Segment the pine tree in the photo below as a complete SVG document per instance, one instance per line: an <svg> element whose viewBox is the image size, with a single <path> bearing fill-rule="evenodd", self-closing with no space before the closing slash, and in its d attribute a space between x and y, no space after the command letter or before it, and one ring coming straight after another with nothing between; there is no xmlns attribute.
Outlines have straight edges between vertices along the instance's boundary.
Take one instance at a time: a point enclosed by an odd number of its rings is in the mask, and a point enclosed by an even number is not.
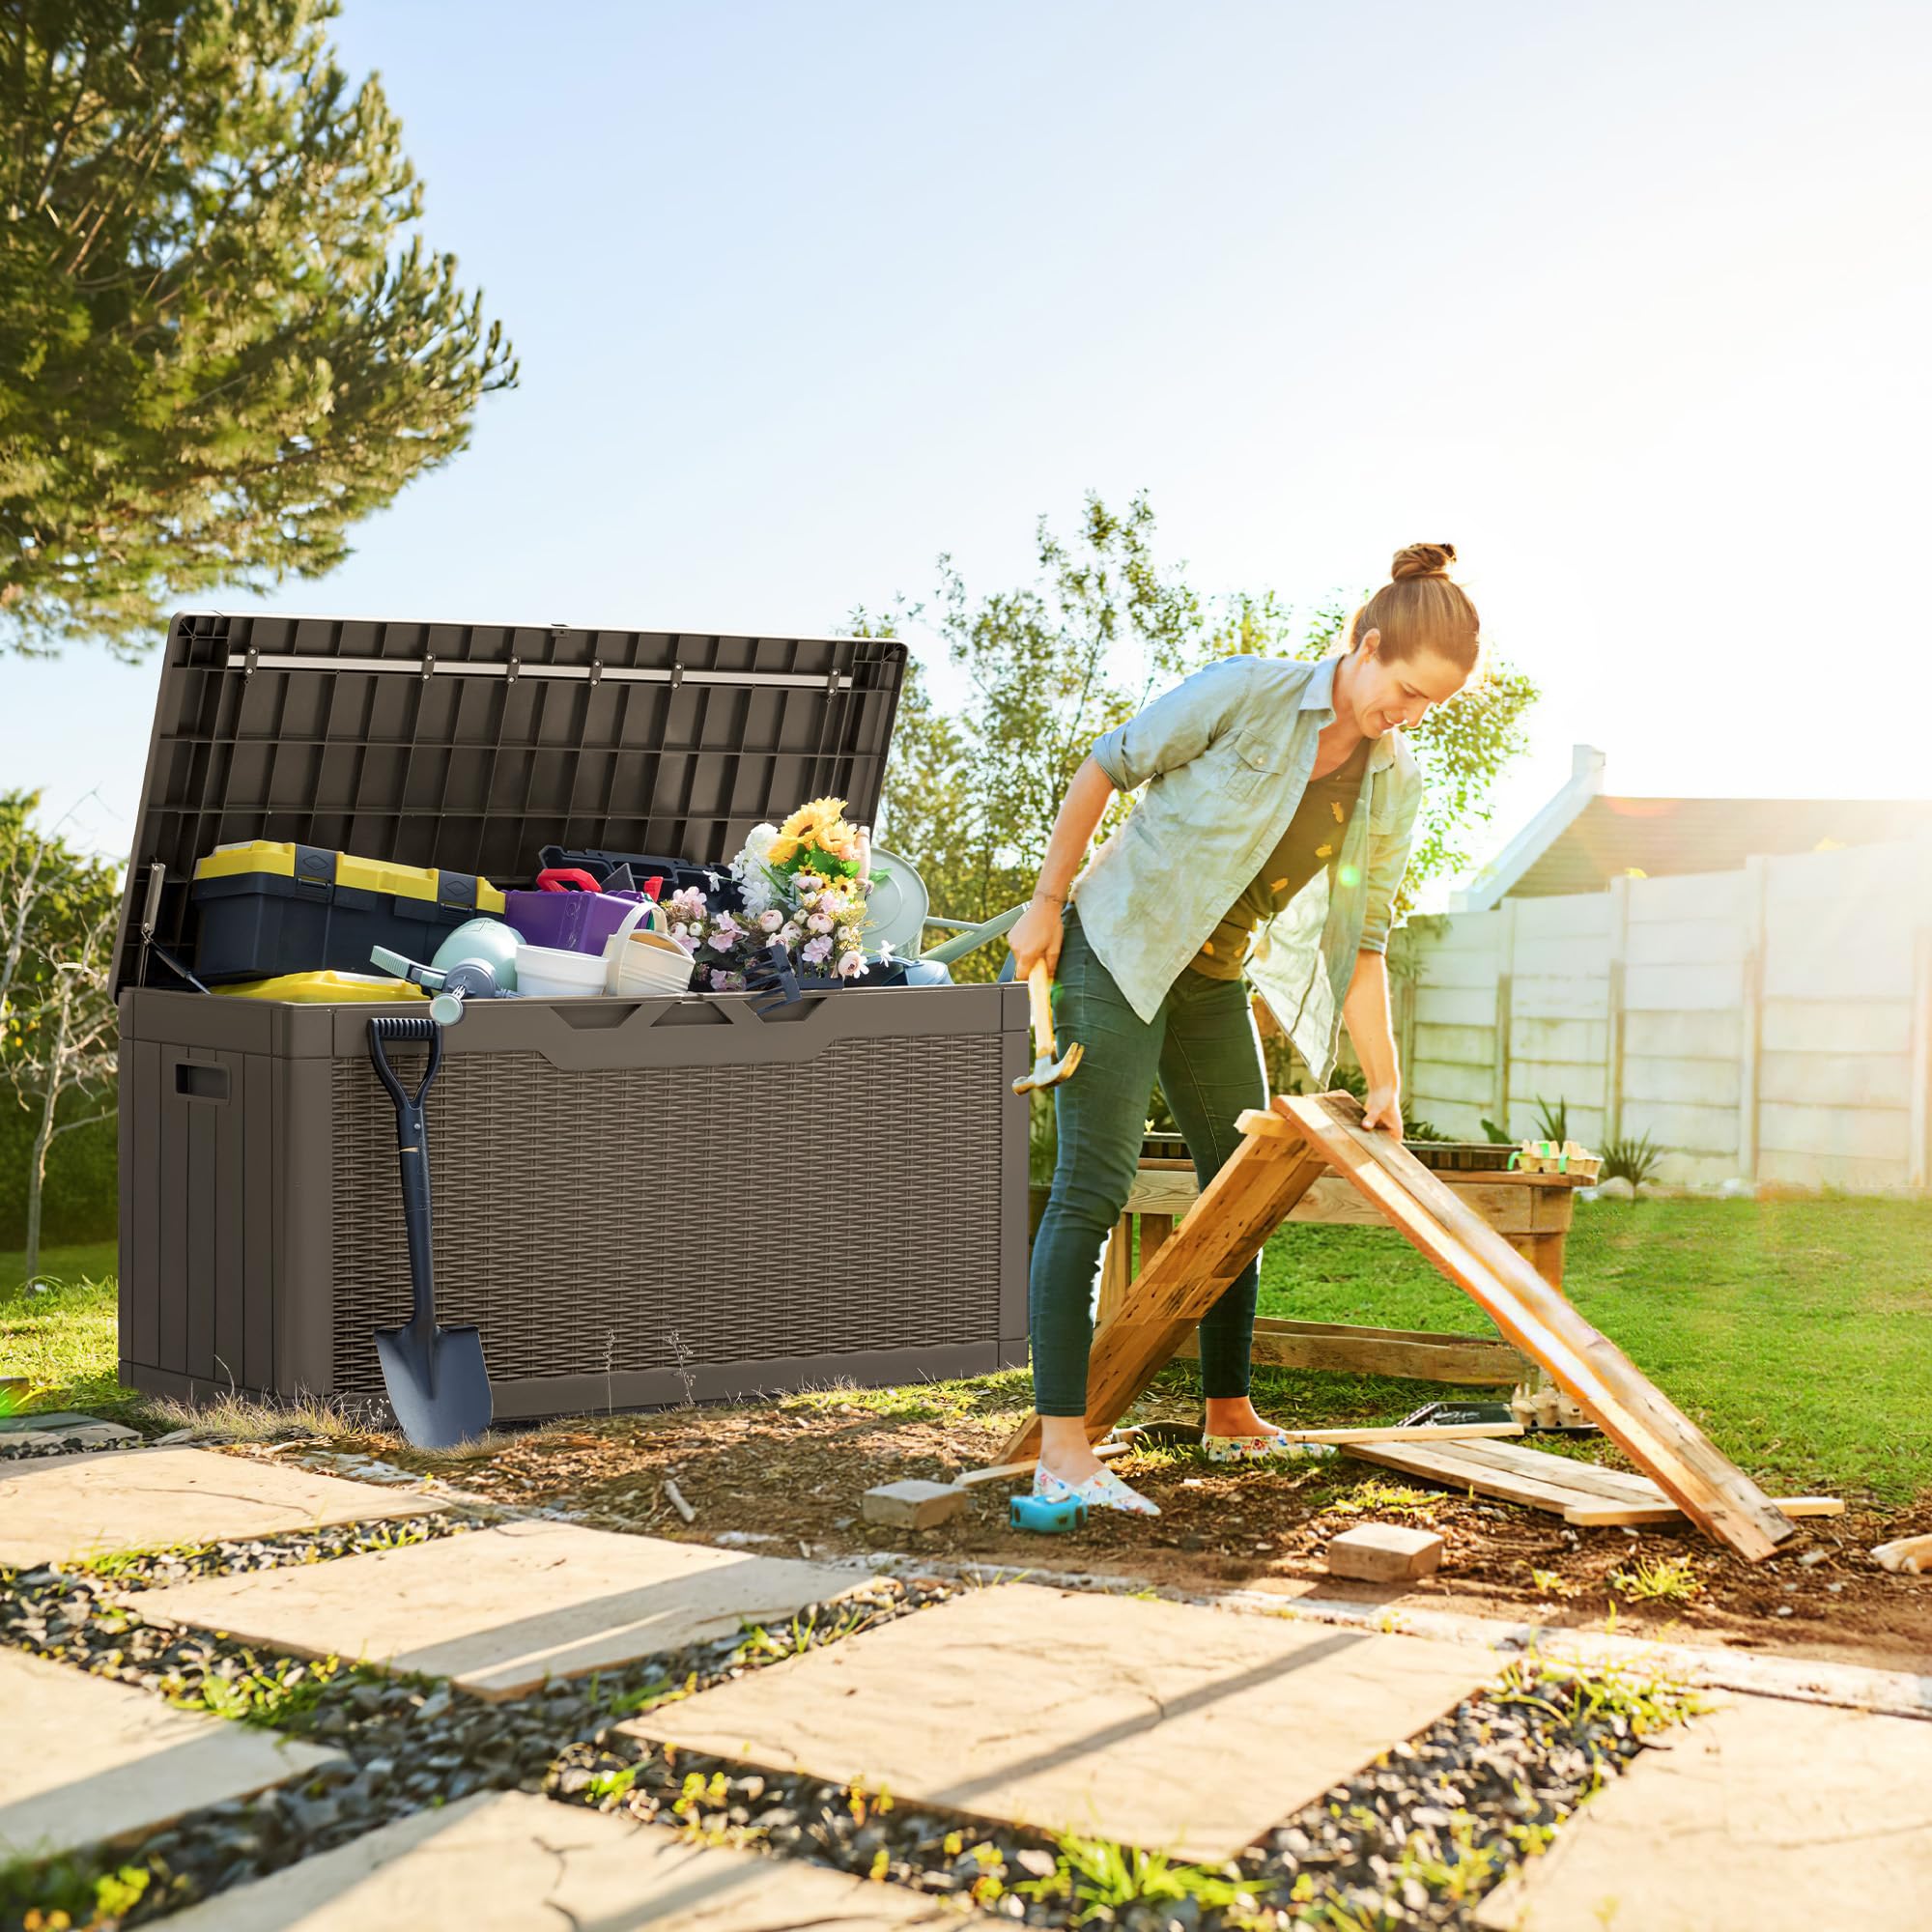
<svg viewBox="0 0 1932 1932"><path fill-rule="evenodd" d="M516 365L500 328L457 283L455 260L405 238L422 200L395 118L373 76L352 90L323 32L337 0L0 0L0 646L35 653L92 637L131 654L156 634L167 603L215 587L324 574L346 556L351 526L466 445L479 396L515 383Z"/></svg>

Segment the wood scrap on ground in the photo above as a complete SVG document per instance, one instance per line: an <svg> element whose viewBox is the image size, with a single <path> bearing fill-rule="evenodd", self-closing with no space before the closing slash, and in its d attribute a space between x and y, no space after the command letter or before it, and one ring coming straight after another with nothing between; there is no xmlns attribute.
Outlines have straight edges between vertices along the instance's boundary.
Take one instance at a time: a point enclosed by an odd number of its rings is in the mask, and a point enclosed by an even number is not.
<svg viewBox="0 0 1932 1932"><path fill-rule="evenodd" d="M1271 1106L1312 1152L1334 1164L1445 1276L1471 1295L1514 1346L1536 1360L1698 1526L1750 1561L1763 1561L1795 1532L1795 1525L1718 1447L1528 1264L1392 1137L1362 1129L1360 1104L1344 1093L1311 1096L1277 1096ZM1615 1500L1578 1481L1576 1500Z"/></svg>
<svg viewBox="0 0 1932 1932"><path fill-rule="evenodd" d="M1932 1571L1932 1535L1920 1535L1898 1540L1876 1548L1871 1551L1874 1558L1884 1569L1896 1574L1924 1574Z"/></svg>
<svg viewBox="0 0 1932 1932"><path fill-rule="evenodd" d="M1506 1442L1492 1440L1435 1446L1414 1443L1364 1443L1346 1446L1346 1454L1426 1480L1562 1516L1565 1521L1577 1526L1666 1526L1686 1521L1685 1513L1649 1478ZM1791 1517L1841 1515L1844 1503L1828 1497L1776 1498L1776 1506Z"/></svg>

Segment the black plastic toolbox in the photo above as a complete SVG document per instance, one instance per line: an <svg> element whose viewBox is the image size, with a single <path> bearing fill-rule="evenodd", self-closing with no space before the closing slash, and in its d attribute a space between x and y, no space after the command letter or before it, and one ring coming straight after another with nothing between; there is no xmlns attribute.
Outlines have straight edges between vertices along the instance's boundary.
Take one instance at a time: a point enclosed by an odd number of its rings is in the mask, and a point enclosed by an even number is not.
<svg viewBox="0 0 1932 1932"><path fill-rule="evenodd" d="M381 1397L372 1330L407 1319L409 1283L390 1111L366 1057L366 1018L387 1009L214 998L186 989L166 962L193 957L201 914L188 886L197 861L220 844L282 842L516 886L531 884L541 846L727 859L753 825L829 792L874 817L905 659L898 642L185 614L170 625L115 966L121 1016L121 1377L163 1394ZM873 1383L988 1372L1026 1360L1026 1109L1009 1085L1031 1064L1022 987L973 985L816 991L761 1018L747 995L473 1002L446 1037L444 1068L430 1101L439 1319L480 1325L499 1417L748 1396L841 1378ZM802 1232L791 1176L810 1173L814 1230Z"/></svg>

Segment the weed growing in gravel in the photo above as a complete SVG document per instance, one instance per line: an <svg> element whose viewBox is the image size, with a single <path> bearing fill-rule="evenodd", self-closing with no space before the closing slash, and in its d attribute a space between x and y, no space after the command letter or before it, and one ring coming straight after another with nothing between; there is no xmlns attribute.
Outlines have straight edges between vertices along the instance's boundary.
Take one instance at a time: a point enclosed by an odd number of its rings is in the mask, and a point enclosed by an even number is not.
<svg viewBox="0 0 1932 1932"><path fill-rule="evenodd" d="M105 1580L117 1580L156 1561L175 1560L186 1562L208 1553L213 1545L194 1543L170 1544L139 1547L105 1552L85 1558L77 1568Z"/></svg>
<svg viewBox="0 0 1932 1932"><path fill-rule="evenodd" d="M0 1865L0 1918L17 1919L24 1932L58 1932L121 1920L144 1901L155 1876L141 1865L102 1866L80 1857L47 1862L22 1859Z"/></svg>
<svg viewBox="0 0 1932 1932"><path fill-rule="evenodd" d="M1645 1676L1617 1665L1588 1668L1548 1659L1533 1650L1507 1665L1492 1693L1497 1703L1529 1705L1542 1709L1568 1728L1579 1730L1598 1721L1620 1719L1632 1736L1641 1738L1683 1721L1708 1708L1708 1702L1687 1685L1661 1675Z"/></svg>
<svg viewBox="0 0 1932 1932"><path fill-rule="evenodd" d="M190 1689L179 1675L164 1678L159 1688L168 1700L180 1708L204 1711L220 1718L263 1727L298 1732L306 1728L326 1693L346 1669L336 1656L303 1662L282 1657L262 1661L248 1654L248 1668L232 1677L209 1671ZM381 1685L389 1681L382 1673L357 1667L348 1673Z"/></svg>
<svg viewBox="0 0 1932 1932"><path fill-rule="evenodd" d="M1011 1888L1016 1892L1039 1900L1066 1899L1074 1908L1073 1924L1083 1925L1104 1913L1110 1916L1136 1902L1178 1904L1192 1899L1199 1911L1256 1910L1256 1901L1220 1868L1171 1861L1163 1854L1070 1835L1060 1837L1051 1868Z"/></svg>
<svg viewBox="0 0 1932 1932"><path fill-rule="evenodd" d="M1692 1571L1690 1557L1641 1559L1627 1568L1613 1571L1608 1579L1610 1586L1633 1603L1651 1601L1687 1602L1698 1594L1703 1586Z"/></svg>
<svg viewBox="0 0 1932 1932"><path fill-rule="evenodd" d="M788 1629L775 1634L760 1625L740 1625L746 1634L733 1654L733 1662L744 1662L758 1656L781 1658L797 1655L810 1647L838 1641L867 1626L877 1612L874 1605L841 1602L830 1622L821 1628L818 1620L823 1606L815 1605L794 1616Z"/></svg>
<svg viewBox="0 0 1932 1932"><path fill-rule="evenodd" d="M1433 1850L1427 1834L1413 1833L1402 1850L1399 1876L1421 1883L1434 1895L1459 1904L1481 1895L1510 1861L1503 1848L1479 1841L1484 1825L1465 1809L1450 1812L1446 1851Z"/></svg>

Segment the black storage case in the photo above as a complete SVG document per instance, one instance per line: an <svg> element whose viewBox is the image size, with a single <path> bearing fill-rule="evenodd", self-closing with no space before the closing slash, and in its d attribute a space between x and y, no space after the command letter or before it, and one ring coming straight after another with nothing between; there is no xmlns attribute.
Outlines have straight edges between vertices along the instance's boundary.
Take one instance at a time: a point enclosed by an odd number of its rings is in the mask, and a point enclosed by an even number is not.
<svg viewBox="0 0 1932 1932"><path fill-rule="evenodd" d="M905 658L898 642L184 614L170 626L116 957L121 1027L120 1375L131 1387L192 1399L227 1392L380 1398L373 1330L408 1318L409 1282L390 1110L366 1056L369 1014L416 1007L301 1005L186 991L165 962L194 954L193 866L216 844L275 839L526 886L541 847L728 858L753 825L825 793L846 796L855 819L875 815ZM1018 1367L1026 1351L1026 1111L1009 1085L1030 1064L1023 988L980 986L817 991L760 1019L747 995L473 1002L452 1031L429 1108L439 1319L480 1325L499 1418L750 1396L841 1378L873 1384ZM789 1178L810 1176L809 1227Z"/></svg>

